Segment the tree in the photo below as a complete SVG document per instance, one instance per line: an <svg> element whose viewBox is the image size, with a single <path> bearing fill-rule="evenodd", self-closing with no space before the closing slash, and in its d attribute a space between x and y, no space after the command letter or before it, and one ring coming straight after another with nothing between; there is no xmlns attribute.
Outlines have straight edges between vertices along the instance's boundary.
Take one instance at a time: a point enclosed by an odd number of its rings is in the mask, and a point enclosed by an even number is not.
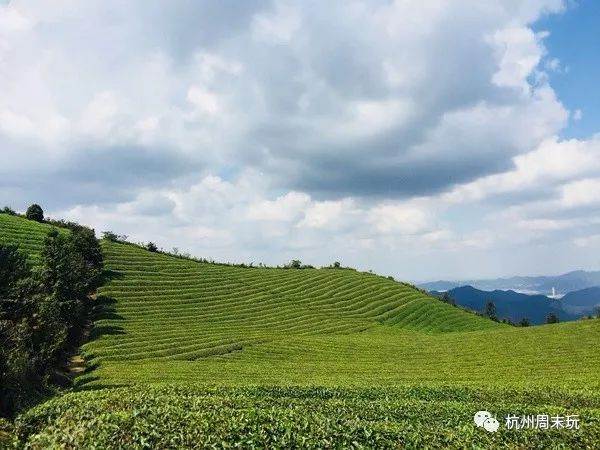
<svg viewBox="0 0 600 450"><path fill-rule="evenodd" d="M62 378L60 372L70 348L78 345L91 308L90 295L99 285L103 267L103 258L101 248L93 230L73 223L69 232L59 232L55 229L51 230L45 238L40 260L40 267L33 271L28 264L26 256L19 252L15 246L0 246L0 415L11 415L27 406L45 393Z"/></svg>
<svg viewBox="0 0 600 450"><path fill-rule="evenodd" d="M292 260L284 267L294 269L300 269L302 268L302 264L300 260Z"/></svg>
<svg viewBox="0 0 600 450"><path fill-rule="evenodd" d="M559 323L559 317L553 312L549 314L548 315L546 318L546 323L549 324Z"/></svg>
<svg viewBox="0 0 600 450"><path fill-rule="evenodd" d="M84 289L88 292L95 289L99 286L103 269L103 254L102 249L93 229L82 226L78 226L72 229L71 240L75 250L82 258L85 271L81 273L85 285Z"/></svg>
<svg viewBox="0 0 600 450"><path fill-rule="evenodd" d="M332 266L333 268L338 269L341 267L341 263L337 261L335 261Z"/></svg>
<svg viewBox="0 0 600 450"><path fill-rule="evenodd" d="M119 235L111 231L103 231L102 234L102 239L108 240L112 242L122 242L127 241L128 236L126 235Z"/></svg>
<svg viewBox="0 0 600 450"><path fill-rule="evenodd" d="M148 242L146 246L146 249L151 252L158 252L158 248L155 243L151 242Z"/></svg>
<svg viewBox="0 0 600 450"><path fill-rule="evenodd" d="M524 317L526 318L521 319L521 322L520 320L519 324L521 327L526 327L530 326L530 322L528 318Z"/></svg>
<svg viewBox="0 0 600 450"><path fill-rule="evenodd" d="M31 204L33 205L29 206L26 212L26 218L30 220L33 220L39 222L43 222L44 220L44 213L41 207L37 204Z"/></svg>
<svg viewBox="0 0 600 450"><path fill-rule="evenodd" d="M495 305L492 301L488 301L485 307L484 315L486 316L492 320L497 320L497 314Z"/></svg>
<svg viewBox="0 0 600 450"><path fill-rule="evenodd" d="M450 296L448 292L444 292L441 297L440 299L444 302L450 304L455 305L455 300Z"/></svg>
<svg viewBox="0 0 600 450"><path fill-rule="evenodd" d="M115 233L111 231L105 231L103 232L102 233L102 238L112 242L116 242L119 240L119 236Z"/></svg>
<svg viewBox="0 0 600 450"><path fill-rule="evenodd" d="M29 266L26 257L14 247L0 245L0 319L0 387L0 415L8 416L27 405L40 391L40 386L48 376L50 367L57 357L56 341L61 339L61 332L47 315L51 311L46 306L36 279Z"/></svg>

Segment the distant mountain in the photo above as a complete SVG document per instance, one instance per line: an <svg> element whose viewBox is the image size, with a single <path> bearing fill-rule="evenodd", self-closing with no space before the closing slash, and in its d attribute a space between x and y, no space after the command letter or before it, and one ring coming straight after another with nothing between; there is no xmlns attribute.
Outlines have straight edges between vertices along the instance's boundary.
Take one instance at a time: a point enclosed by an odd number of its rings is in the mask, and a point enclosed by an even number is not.
<svg viewBox="0 0 600 450"><path fill-rule="evenodd" d="M600 306L600 286L593 287L571 292L562 297L560 301L564 310L574 314L586 315L595 313L595 308Z"/></svg>
<svg viewBox="0 0 600 450"><path fill-rule="evenodd" d="M534 294L551 295L554 287L556 295L564 295L570 292L597 286L600 286L600 271L587 271L579 270L556 276L520 276L505 278L474 280L452 281L437 281L419 284L420 287L429 291L446 291L458 287L467 285L475 287L477 289L489 291L498 290L511 290L523 293Z"/></svg>
<svg viewBox="0 0 600 450"><path fill-rule="evenodd" d="M576 319L577 315L564 310L561 306L562 301L552 299L543 295L529 295L509 290L501 290L485 291L477 289L471 286L463 286L446 291L449 295L457 304L479 312L483 312L488 301L492 301L495 305L499 319L507 318L514 322L518 322L525 318L529 319L532 324L540 324L545 323L547 316L551 313L556 314L561 321L572 320ZM431 293L437 296L443 295L443 293L432 291Z"/></svg>

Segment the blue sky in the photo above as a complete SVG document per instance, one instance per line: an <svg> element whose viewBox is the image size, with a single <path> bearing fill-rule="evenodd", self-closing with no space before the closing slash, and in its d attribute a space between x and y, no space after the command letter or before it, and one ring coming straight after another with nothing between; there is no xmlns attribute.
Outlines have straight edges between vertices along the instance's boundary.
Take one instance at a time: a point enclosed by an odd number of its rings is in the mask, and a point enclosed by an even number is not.
<svg viewBox="0 0 600 450"><path fill-rule="evenodd" d="M600 2L593 0L580 0L570 4L564 14L547 16L536 24L535 29L550 31L550 36L544 41L550 55L560 60L563 70L550 74L551 82L559 97L569 110L581 109L582 113L582 120L574 121L562 132L565 137L584 137L600 131L600 91L599 87L600 73Z"/></svg>
<svg viewBox="0 0 600 450"><path fill-rule="evenodd" d="M552 274L577 269L600 269L600 147L599 48L598 29L600 5L589 0L575 4L560 0L374 0L334 1L248 0L244 1L132 0L41 1L14 0L0 7L0 202L22 211L33 202L41 204L49 216L79 221L101 231L109 229L139 242L152 240L167 249L174 247L214 260L280 264L295 258L317 266L337 262L408 280L479 278L521 274Z"/></svg>

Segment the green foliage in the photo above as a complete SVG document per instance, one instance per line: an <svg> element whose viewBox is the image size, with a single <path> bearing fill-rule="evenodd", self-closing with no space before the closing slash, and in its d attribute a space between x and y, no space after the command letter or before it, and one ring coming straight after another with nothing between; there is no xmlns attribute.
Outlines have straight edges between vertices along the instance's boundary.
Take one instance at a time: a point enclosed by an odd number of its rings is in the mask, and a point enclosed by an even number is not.
<svg viewBox="0 0 600 450"><path fill-rule="evenodd" d="M148 242L146 245L146 249L151 252L155 252L154 253L158 252L158 248L156 244L152 242Z"/></svg>
<svg viewBox="0 0 600 450"><path fill-rule="evenodd" d="M292 260L284 267L292 269L298 269L302 268L302 264L300 260Z"/></svg>
<svg viewBox="0 0 600 450"><path fill-rule="evenodd" d="M305 265L299 260L291 260L291 261L283 266L284 269L314 269L314 266L310 265Z"/></svg>
<svg viewBox="0 0 600 450"><path fill-rule="evenodd" d="M14 244L3 244L0 240L0 339L2 343L0 358L0 392L2 400L0 414L9 415L24 408L48 392L57 383L63 379L59 372L68 351L79 342L82 330L89 316L89 295L100 282L103 260L102 250L92 230L79 226L72 226L72 231L67 233L37 225L42 245L25 246L34 249L35 267L31 267L24 253L20 252ZM4 236L20 236L20 228L16 227L0 234L0 239ZM10 218L6 223L16 220L15 224L31 222ZM50 230L43 239L42 231Z"/></svg>
<svg viewBox="0 0 600 450"><path fill-rule="evenodd" d="M549 313L546 319L546 323L548 324L552 324L559 323L559 319L557 315L554 313Z"/></svg>
<svg viewBox="0 0 600 450"><path fill-rule="evenodd" d="M447 293L449 292L444 292L441 297L440 300L444 302L449 304L456 305L455 300Z"/></svg>
<svg viewBox="0 0 600 450"><path fill-rule="evenodd" d="M98 368L77 378L77 387L95 389L66 395L29 410L16 421L17 444L38 448L167 448L225 446L283 448L297 447L522 448L594 448L599 438L600 353L600 321L593 320L525 328L510 327L467 312L433 298L410 285L353 270L253 268L195 261L158 252L149 252L139 246L103 240L102 248L111 277L97 292L113 309L94 324L95 339L83 346L84 357ZM488 433L473 426L473 413L486 408L497 414L573 413L582 415L582 430ZM17 243L39 264L45 225L0 214L0 240ZM127 385L116 390L105 386Z"/></svg>
<svg viewBox="0 0 600 450"><path fill-rule="evenodd" d="M484 315L492 320L498 320L497 317L496 307L495 305L492 301L488 301L485 306Z"/></svg>
<svg viewBox="0 0 600 450"><path fill-rule="evenodd" d="M16 444L33 448L268 448L537 448L596 448L600 438L600 395L592 390L575 393L566 393L560 390L534 390L472 389L445 387L409 387L350 389L332 389L316 387L209 389L187 385L173 387L141 387L102 390L69 394L35 408L18 419L15 425ZM504 426L495 434L476 428L473 422L473 414L482 408L490 410L501 422L508 413L521 415L544 413L564 415L580 412L581 430L507 430Z"/></svg>
<svg viewBox="0 0 600 450"><path fill-rule="evenodd" d="M127 241L128 236L126 235L119 235L111 231L105 231L103 232L102 233L102 239L104 239L113 242L123 242Z"/></svg>
<svg viewBox="0 0 600 450"><path fill-rule="evenodd" d="M519 322L519 326L524 327L529 327L531 324L528 318L524 318Z"/></svg>
<svg viewBox="0 0 600 450"><path fill-rule="evenodd" d="M61 234L56 229L49 232L44 241L44 247L41 254L42 259L41 282L45 292L49 295L54 306L61 320L68 329L68 345L75 345L78 341L84 323L88 315L90 305L88 299L89 295L98 287L103 267L103 257L101 248L92 230L82 227L78 227L68 234Z"/></svg>
<svg viewBox="0 0 600 450"><path fill-rule="evenodd" d="M26 218L37 222L43 222L44 220L44 213L41 207L37 204L31 204L33 205L29 206L26 212Z"/></svg>
<svg viewBox="0 0 600 450"><path fill-rule="evenodd" d="M49 302L45 299L37 278L31 271L25 256L13 246L0 244L0 324L0 340L3 344L1 349L2 355L0 359L0 415L8 415L27 405L32 396L41 390L45 379L48 375L48 368L56 361L57 353L56 341L61 335L61 325L56 319Z"/></svg>

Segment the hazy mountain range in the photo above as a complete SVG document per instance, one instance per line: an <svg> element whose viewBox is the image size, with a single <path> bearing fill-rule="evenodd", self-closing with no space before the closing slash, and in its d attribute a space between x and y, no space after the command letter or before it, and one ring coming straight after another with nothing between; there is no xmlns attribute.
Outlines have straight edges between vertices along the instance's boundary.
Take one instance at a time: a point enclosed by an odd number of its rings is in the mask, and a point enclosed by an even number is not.
<svg viewBox="0 0 600 450"><path fill-rule="evenodd" d="M473 280L451 281L436 281L419 284L419 286L429 291L447 291L451 289L463 286L471 286L477 289L486 291L503 290L511 290L522 293L533 294L552 295L554 289L556 295L560 296L571 292L593 287L600 286L600 271L587 271L579 270L556 276L519 276L504 278Z"/></svg>
<svg viewBox="0 0 600 450"><path fill-rule="evenodd" d="M532 324L544 324L549 314L553 313L557 315L561 321L574 320L583 316L595 313L595 307L600 305L600 287L587 288L569 293L560 299L554 299L540 294L529 295L509 290L482 291L471 286L464 286L447 290L448 295L458 304L478 312L483 312L488 301L494 302L499 319L507 318L514 322L518 322L527 317ZM444 293L437 291L429 291L434 295L441 297Z"/></svg>

